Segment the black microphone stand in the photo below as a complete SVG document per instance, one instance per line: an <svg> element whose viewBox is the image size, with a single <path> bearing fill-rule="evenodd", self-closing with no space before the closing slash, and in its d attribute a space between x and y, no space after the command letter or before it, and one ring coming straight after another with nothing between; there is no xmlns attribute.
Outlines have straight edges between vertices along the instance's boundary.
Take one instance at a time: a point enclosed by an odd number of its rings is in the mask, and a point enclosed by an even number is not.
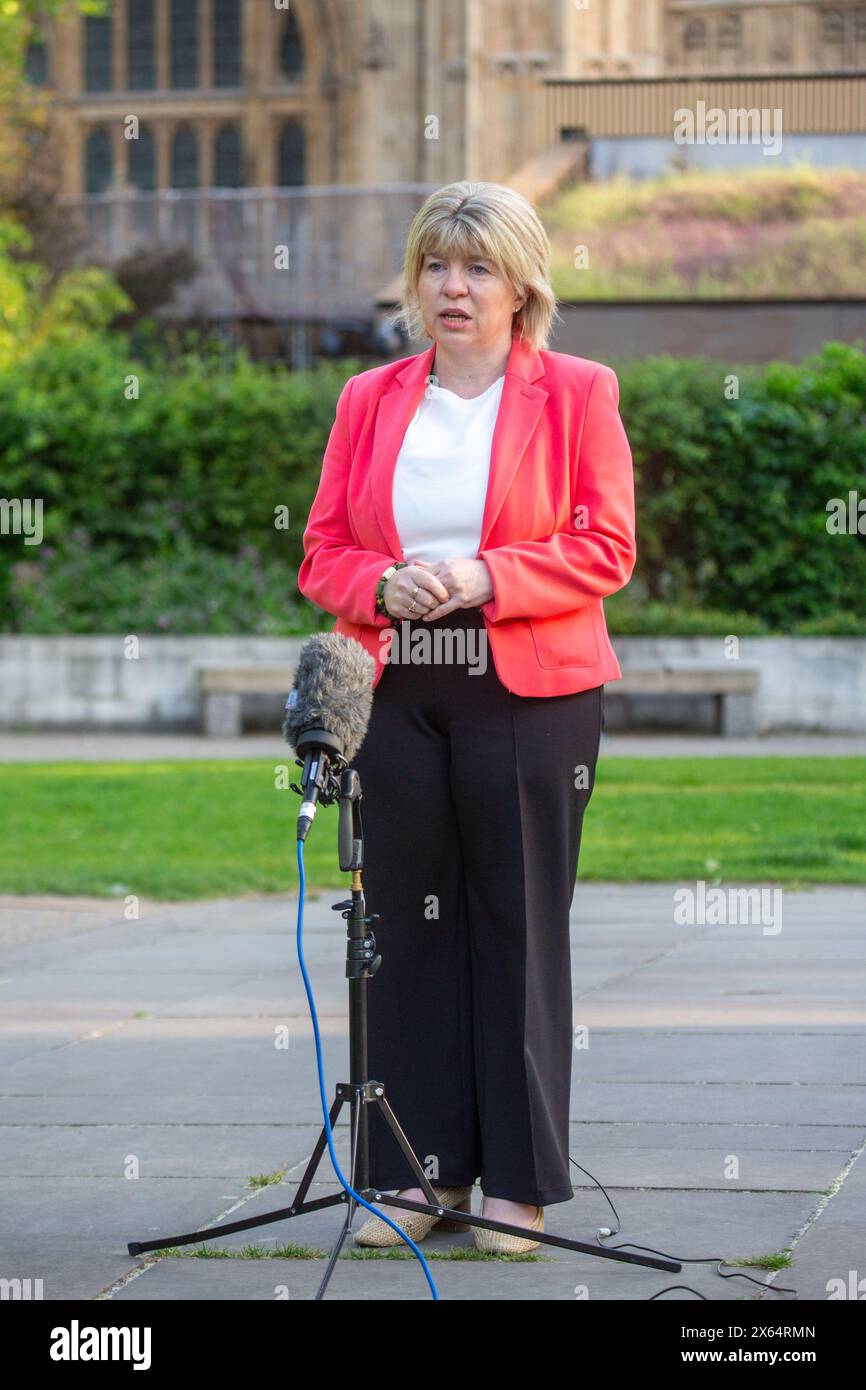
<svg viewBox="0 0 866 1390"><path fill-rule="evenodd" d="M303 787L308 788L311 765L317 789L315 800L324 805L339 801L338 846L340 869L351 874L351 898L332 905L347 921L346 976L349 982L349 1081L337 1084L329 1116L332 1132L344 1104L350 1105L350 1187L368 1202L431 1214L468 1226L477 1226L526 1238L526 1228L443 1207L387 1099L384 1084L368 1077L367 1044L367 984L381 965L372 926L381 914L366 915L362 881L363 857L362 795L358 771L347 764L332 736L319 728L300 736L295 745L297 753L307 748ZM127 1243L130 1255L199 1242L247 1230L346 1203L346 1215L314 1300L322 1299L359 1203L345 1191L310 1201L305 1199L327 1144L327 1131L323 1125L291 1205L262 1215L171 1237ZM394 1135L427 1199L426 1203L384 1194L369 1185L369 1139L367 1105L375 1104ZM606 1248L542 1232L532 1232L532 1238L540 1243L581 1252L591 1256L677 1273L683 1267L676 1261ZM292 785L309 806L305 789ZM298 839L306 838L309 820Z"/></svg>

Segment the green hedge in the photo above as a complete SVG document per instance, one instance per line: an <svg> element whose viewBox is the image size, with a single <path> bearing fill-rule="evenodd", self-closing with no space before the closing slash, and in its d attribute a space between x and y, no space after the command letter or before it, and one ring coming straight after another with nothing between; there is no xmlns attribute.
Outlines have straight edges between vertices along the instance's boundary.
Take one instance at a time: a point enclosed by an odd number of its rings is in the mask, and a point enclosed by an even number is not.
<svg viewBox="0 0 866 1390"><path fill-rule="evenodd" d="M739 399L725 399L729 368L716 362L660 358L630 363L620 368L621 409L636 461L639 553L637 594L646 599L700 609L744 611L776 631L793 631L801 625L839 621L848 631L853 617L866 632L866 535L831 535L827 529L827 502L855 490L866 499L866 356L861 349L829 342L820 353L798 365L779 363L736 369Z"/></svg>
<svg viewBox="0 0 866 1390"><path fill-rule="evenodd" d="M187 631L272 633L292 629L308 620L309 605L297 594L296 571L303 554L302 537L339 391L360 363L325 364L309 373L253 365L243 354L185 353L169 362L150 352L145 362L132 360L125 339L115 336L74 346L53 344L14 371L0 372L0 496L44 498L44 541L40 548L6 536L0 549L0 590L4 631L40 632ZM127 399L129 374L138 375L138 398ZM276 508L286 509L288 529L275 527Z"/></svg>
<svg viewBox="0 0 866 1390"><path fill-rule="evenodd" d="M0 602L5 632L287 632L322 624L322 616L296 592L303 533L340 387L362 364L352 360L298 372L252 364L243 354L187 353L169 361L150 351L138 362L124 337L116 335L48 346L0 373L0 497L44 498L44 542L26 547L19 536L0 536ZM804 364L738 368L739 398L726 399L726 366L712 361L664 358L616 363L621 389L620 407L635 457L639 561L630 586L607 604L613 631L866 632L866 536L827 533L827 502L854 490L866 497L866 356L860 348L832 342ZM129 373L139 374L139 398L127 399ZM276 507L288 508L288 530L274 527Z"/></svg>

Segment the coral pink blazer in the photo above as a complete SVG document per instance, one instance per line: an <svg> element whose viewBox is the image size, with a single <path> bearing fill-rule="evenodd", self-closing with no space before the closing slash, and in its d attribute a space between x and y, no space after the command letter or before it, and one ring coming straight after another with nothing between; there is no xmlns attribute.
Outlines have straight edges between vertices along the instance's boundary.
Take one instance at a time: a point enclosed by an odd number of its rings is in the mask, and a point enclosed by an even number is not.
<svg viewBox="0 0 866 1390"><path fill-rule="evenodd" d="M530 347L514 335L493 436L488 486L478 553L489 568L495 596L481 607L496 672L506 688L519 695L548 696L576 692L622 677L607 631L602 599L627 585L635 563L635 510L631 452L618 410L618 382L613 370L592 360ZM297 575L300 591L317 606L337 616L334 630L357 639L377 661L376 686L386 666L388 647L400 621L375 612L375 588L384 569L403 556L392 509L392 482L404 433L422 400L436 345L421 353L365 371L348 380L339 398L318 487L303 536L304 556Z"/></svg>

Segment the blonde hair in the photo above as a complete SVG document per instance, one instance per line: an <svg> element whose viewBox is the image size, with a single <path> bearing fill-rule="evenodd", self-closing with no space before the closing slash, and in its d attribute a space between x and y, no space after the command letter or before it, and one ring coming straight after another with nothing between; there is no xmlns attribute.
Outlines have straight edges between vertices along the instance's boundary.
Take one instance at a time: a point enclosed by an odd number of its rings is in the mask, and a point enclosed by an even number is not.
<svg viewBox="0 0 866 1390"><path fill-rule="evenodd" d="M426 253L451 254L466 259L479 254L495 261L518 297L526 296L526 302L514 316L514 331L536 350L547 347L554 318L558 317L557 302L550 280L550 241L537 211L525 197L507 186L488 182L457 181L432 193L415 215L408 233L404 258L400 309L386 317L386 322L404 328L411 340L428 336L420 309L417 288Z"/></svg>

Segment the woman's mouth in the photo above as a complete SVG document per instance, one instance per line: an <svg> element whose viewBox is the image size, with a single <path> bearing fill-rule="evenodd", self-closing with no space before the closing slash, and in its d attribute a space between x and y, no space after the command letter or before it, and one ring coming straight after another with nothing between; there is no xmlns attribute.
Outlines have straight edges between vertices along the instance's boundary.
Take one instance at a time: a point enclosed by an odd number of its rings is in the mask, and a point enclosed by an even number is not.
<svg viewBox="0 0 866 1390"><path fill-rule="evenodd" d="M439 316L442 321L453 326L464 324L470 321L469 316L460 311L443 311Z"/></svg>

